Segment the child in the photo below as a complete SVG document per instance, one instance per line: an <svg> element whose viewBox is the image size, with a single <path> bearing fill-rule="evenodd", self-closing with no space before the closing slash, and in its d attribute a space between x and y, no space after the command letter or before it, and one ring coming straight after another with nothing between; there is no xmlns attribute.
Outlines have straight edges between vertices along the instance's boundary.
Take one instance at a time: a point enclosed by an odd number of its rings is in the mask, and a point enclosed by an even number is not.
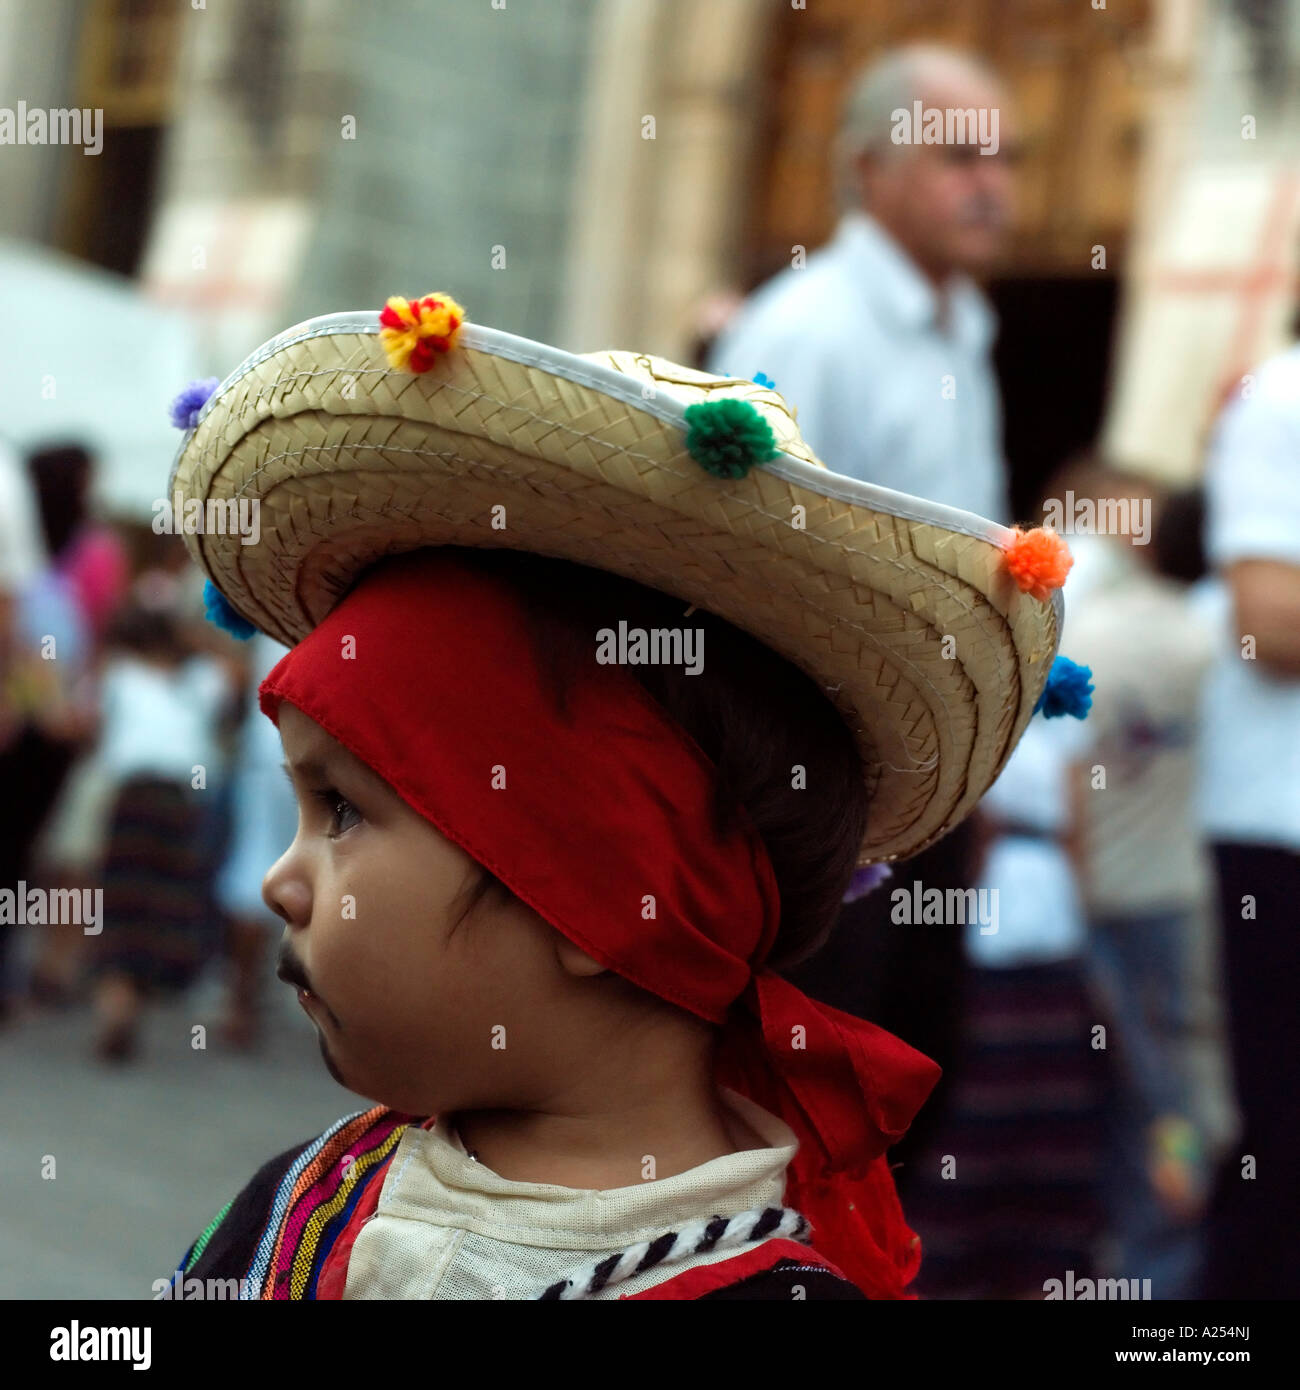
<svg viewBox="0 0 1300 1390"><path fill-rule="evenodd" d="M317 1028L324 1064L343 1085L377 1103L266 1164L191 1247L176 1278L238 1280L247 1298L905 1298L921 1253L901 1214L885 1154L934 1086L938 1068L879 1028L806 998L778 973L824 941L855 870L912 854L968 815L1023 731L1052 668L1067 558L1062 543L830 474L800 440L790 409L776 391L625 352L577 356L473 324L443 295L303 323L259 350L207 400L201 390L176 405L187 432L168 495L260 503L260 543L214 533L186 538L209 576L217 620L295 645L261 685L261 709L278 724L299 806L298 836L265 877L265 900L286 922L279 969Z"/></svg>
<svg viewBox="0 0 1300 1390"><path fill-rule="evenodd" d="M227 674L215 658L190 653L165 585L159 597L157 572L149 571L136 584L135 596L118 615L109 633L109 654L102 679L100 743L93 755L102 785L104 930L94 946L95 1004L99 1028L95 1051L101 1060L119 1064L133 1059L138 1051L140 1018L148 998L180 990L192 983L207 953L205 902L212 869L208 819L220 772L218 725L231 696Z"/></svg>
<svg viewBox="0 0 1300 1390"><path fill-rule="evenodd" d="M1203 608L1210 591L1188 592L1203 576L1203 497L1199 490L1164 495L1135 477L1128 490L1154 492L1155 516L1149 546L1118 536L1098 537L1092 544L1107 550L1112 579L1091 589L1070 613L1072 642L1087 653L1107 690L1073 774L1082 886L1089 917L1089 965L1103 1020L1111 1025L1111 1051L1119 1063L1110 1109L1105 1193L1114 1236L1113 1274L1149 1277L1157 1299L1192 1297L1201 1256L1200 1221L1215 1156L1228 1127L1219 1116L1229 1109L1211 966L1214 953L1210 864L1195 815L1195 746L1203 689L1224 617Z"/></svg>

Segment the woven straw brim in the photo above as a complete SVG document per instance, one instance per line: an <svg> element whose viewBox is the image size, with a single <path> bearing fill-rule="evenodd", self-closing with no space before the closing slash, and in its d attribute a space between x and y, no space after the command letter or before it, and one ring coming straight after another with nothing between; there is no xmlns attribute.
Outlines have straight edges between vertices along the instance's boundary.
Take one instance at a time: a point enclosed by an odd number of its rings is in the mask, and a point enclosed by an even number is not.
<svg viewBox="0 0 1300 1390"><path fill-rule="evenodd" d="M750 632L815 678L853 729L872 795L861 864L910 857L967 816L996 776L1030 718L1056 650L1061 606L1022 594L1005 571L1000 546L1011 534L992 522L830 473L808 450L782 397L751 383L715 378L645 355L614 352L578 356L473 324L463 327L456 347L424 375L393 370L384 358L373 313L315 319L271 340L222 383L178 453L171 489L187 500L259 503L259 540L211 531L185 535L195 560L241 615L287 645L301 640L380 556L431 545L504 546L555 556L617 573L701 607ZM736 480L709 475L686 451L682 410L694 402L724 396L748 399L768 419L784 452Z"/></svg>

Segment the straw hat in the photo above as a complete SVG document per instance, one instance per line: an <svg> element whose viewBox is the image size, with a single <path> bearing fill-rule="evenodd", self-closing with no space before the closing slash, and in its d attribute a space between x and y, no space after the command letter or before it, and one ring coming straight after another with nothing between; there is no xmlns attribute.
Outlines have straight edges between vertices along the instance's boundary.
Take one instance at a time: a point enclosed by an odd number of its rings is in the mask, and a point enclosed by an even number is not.
<svg viewBox="0 0 1300 1390"><path fill-rule="evenodd" d="M188 426L168 492L208 503L258 502L258 543L212 529L185 534L192 556L239 616L283 643L297 643L326 615L365 568L384 555L432 545L505 546L551 555L623 575L681 599L684 617L696 605L750 632L817 680L855 733L873 799L860 865L910 857L966 817L1000 771L1040 700L1055 655L1063 610L1058 592L1070 559L1052 533L1014 531L977 516L833 473L802 441L791 405L768 384L714 377L641 352L607 351L578 355L464 320L453 300L433 297L389 301L386 310L330 314L298 324L257 349L181 422Z"/></svg>

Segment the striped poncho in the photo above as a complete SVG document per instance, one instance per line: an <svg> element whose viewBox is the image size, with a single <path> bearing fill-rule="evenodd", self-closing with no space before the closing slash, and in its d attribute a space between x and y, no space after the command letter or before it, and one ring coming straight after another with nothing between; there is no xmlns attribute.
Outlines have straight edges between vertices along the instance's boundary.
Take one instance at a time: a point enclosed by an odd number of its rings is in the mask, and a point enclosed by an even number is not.
<svg viewBox="0 0 1300 1390"><path fill-rule="evenodd" d="M239 1194L224 1206L186 1253L173 1278L169 1296L181 1299L214 1286L237 1283L239 1299L335 1299L343 1297L349 1253L361 1225L375 1210L390 1161L407 1126L423 1122L382 1106L342 1118L314 1140L282 1153L265 1164ZM663 1260L665 1280L643 1292L622 1297L656 1299L862 1299L861 1292L807 1245L807 1221L789 1208L769 1208L705 1220L699 1228L664 1233L641 1251L616 1251L564 1282L537 1290L539 1300L586 1298L608 1284ZM674 1259L706 1248L736 1250L735 1255L709 1265L668 1273Z"/></svg>

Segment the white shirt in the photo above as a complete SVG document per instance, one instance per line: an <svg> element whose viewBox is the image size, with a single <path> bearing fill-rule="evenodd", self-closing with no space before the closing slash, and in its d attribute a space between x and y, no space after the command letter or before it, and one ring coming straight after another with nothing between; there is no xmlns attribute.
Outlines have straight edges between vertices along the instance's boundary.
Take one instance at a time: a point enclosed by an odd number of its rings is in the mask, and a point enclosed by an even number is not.
<svg viewBox="0 0 1300 1390"><path fill-rule="evenodd" d="M287 850L296 833L297 813L296 797L281 769L284 752L276 725L264 716L253 699L240 732L238 752L233 766L233 796L231 833L227 856L214 884L219 903L229 915L276 924L277 929L283 924L267 909L260 893L264 874ZM250 643L250 665L255 675L254 689L289 649L258 632Z"/></svg>
<svg viewBox="0 0 1300 1390"><path fill-rule="evenodd" d="M1205 830L1215 840L1284 846L1300 851L1300 680L1270 673L1257 661L1244 659L1235 628L1223 643L1204 695L1199 805ZM1207 465L1207 549L1210 562L1220 569L1240 559L1271 559L1300 566L1300 347L1296 347L1257 368L1253 396L1234 401L1224 412L1216 428Z"/></svg>
<svg viewBox="0 0 1300 1390"><path fill-rule="evenodd" d="M1144 569L1116 541L1102 542L1127 561L1113 582L1075 602L1067 613L1064 641L1071 658L1091 668L1095 687L1092 708L1082 727L1091 742L1079 753L1088 770L1081 791L1086 876L1084 895L1093 914L1112 915L1192 908L1209 892L1208 870L1195 811L1195 752L1202 685L1218 646L1219 629L1187 588ZM1099 764L1105 771L1105 785L1097 785L1091 769Z"/></svg>
<svg viewBox="0 0 1300 1390"><path fill-rule="evenodd" d="M34 578L44 562L44 545L33 491L20 458L0 440L0 594L15 594Z"/></svg>
<svg viewBox="0 0 1300 1390"><path fill-rule="evenodd" d="M1042 831L1042 836L1000 835L990 847L977 891L989 894L987 921L967 923L964 938L967 955L978 967L997 969L1058 962L1079 956L1085 941L1083 909L1070 861L1058 837L1065 830L1068 814L1067 768L1082 745L1081 723L1069 716L1047 720L1041 713L1034 715L1003 770L981 803L994 813Z"/></svg>
<svg viewBox="0 0 1300 1390"><path fill-rule="evenodd" d="M428 1131L412 1126L403 1133L385 1176L375 1213L361 1228L349 1258L344 1298L444 1300L534 1299L560 1279L590 1268L605 1256L678 1229L688 1221L783 1205L786 1169L798 1150L798 1139L783 1121L725 1086L721 1098L769 1145L717 1158L675 1176L617 1189L591 1190L509 1180L468 1157L457 1135L440 1121ZM685 1270L731 1257L734 1249L686 1257L611 1285L592 1297L610 1301L647 1289Z"/></svg>
<svg viewBox="0 0 1300 1390"><path fill-rule="evenodd" d="M831 242L810 255L804 267L786 269L758 289L720 336L708 358L710 372L747 380L762 372L795 411L803 437L829 470L1006 522L1008 513L999 398L990 354L996 320L982 293L965 277L954 277L949 286L949 324L946 333L938 325L939 296L903 250L863 211L845 213Z"/></svg>
<svg viewBox="0 0 1300 1390"><path fill-rule="evenodd" d="M220 664L210 657L194 657L172 671L125 655L107 662L101 686L102 734L96 755L108 776L118 785L132 776L151 776L191 783L194 766L203 766L209 788L220 779L223 758L217 740L217 721L226 691L226 679Z"/></svg>

